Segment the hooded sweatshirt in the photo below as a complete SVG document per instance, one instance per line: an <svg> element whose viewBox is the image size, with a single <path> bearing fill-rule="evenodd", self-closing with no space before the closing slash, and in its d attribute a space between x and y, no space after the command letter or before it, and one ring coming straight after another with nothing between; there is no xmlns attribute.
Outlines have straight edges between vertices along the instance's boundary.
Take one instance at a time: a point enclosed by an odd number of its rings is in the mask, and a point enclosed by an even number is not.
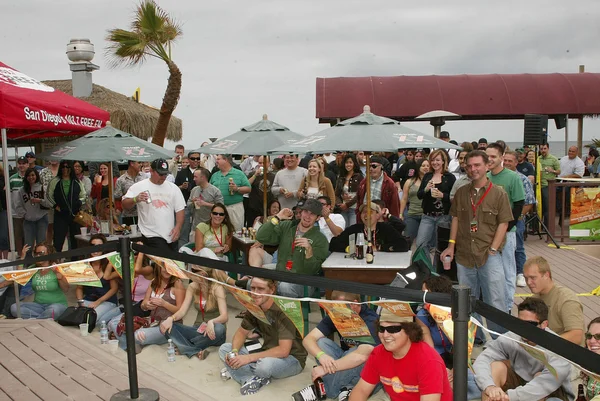
<svg viewBox="0 0 600 401"><path fill-rule="evenodd" d="M45 198L43 189L41 183L37 182L31 187L31 191L27 192L26 191L24 186L18 190L18 195L15 200L15 209L18 215L23 216L28 221L36 221L47 215L48 210L51 206L49 202ZM35 198L42 199L42 203L32 203L30 200Z"/></svg>

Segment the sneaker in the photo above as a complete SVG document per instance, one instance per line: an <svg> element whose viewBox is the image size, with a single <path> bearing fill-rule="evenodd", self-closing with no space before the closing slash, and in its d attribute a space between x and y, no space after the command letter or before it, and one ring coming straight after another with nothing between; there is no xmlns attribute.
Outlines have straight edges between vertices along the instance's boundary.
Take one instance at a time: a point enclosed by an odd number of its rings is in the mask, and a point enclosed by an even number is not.
<svg viewBox="0 0 600 401"><path fill-rule="evenodd" d="M254 394L264 386L268 385L270 382L270 378L263 378L256 376L243 384L240 389L240 395L249 395Z"/></svg>
<svg viewBox="0 0 600 401"><path fill-rule="evenodd" d="M292 394L292 401L316 401L320 400L320 397L318 396L314 385L310 385L297 392Z"/></svg>
<svg viewBox="0 0 600 401"><path fill-rule="evenodd" d="M230 373L229 372L227 368L222 368L220 372L221 379L224 381L230 380L232 378Z"/></svg>
<svg viewBox="0 0 600 401"><path fill-rule="evenodd" d="M519 287L526 287L526 281L523 274L518 274L517 277L516 281L516 285Z"/></svg>
<svg viewBox="0 0 600 401"><path fill-rule="evenodd" d="M348 401L352 388L349 389L345 387L342 387L338 397L338 401Z"/></svg>

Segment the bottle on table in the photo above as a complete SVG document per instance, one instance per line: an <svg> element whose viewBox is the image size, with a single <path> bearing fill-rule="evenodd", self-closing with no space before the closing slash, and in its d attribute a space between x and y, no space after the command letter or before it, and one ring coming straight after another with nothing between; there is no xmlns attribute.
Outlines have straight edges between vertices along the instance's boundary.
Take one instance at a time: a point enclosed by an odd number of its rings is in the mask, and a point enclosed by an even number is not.
<svg viewBox="0 0 600 401"><path fill-rule="evenodd" d="M100 331L100 336L101 344L108 344L108 331L107 326L105 321L103 321L101 322Z"/></svg>
<svg viewBox="0 0 600 401"><path fill-rule="evenodd" d="M372 241L370 238L367 244L366 255L366 257L365 255L367 265L368 264L372 264L374 261L374 253Z"/></svg>
<svg viewBox="0 0 600 401"><path fill-rule="evenodd" d="M168 362L174 362L176 361L176 357L174 343L173 345L172 339L168 339L168 343L167 354Z"/></svg>
<svg viewBox="0 0 600 401"><path fill-rule="evenodd" d="M364 235L363 233L359 233L357 234L356 245L356 259L360 260L364 259Z"/></svg>

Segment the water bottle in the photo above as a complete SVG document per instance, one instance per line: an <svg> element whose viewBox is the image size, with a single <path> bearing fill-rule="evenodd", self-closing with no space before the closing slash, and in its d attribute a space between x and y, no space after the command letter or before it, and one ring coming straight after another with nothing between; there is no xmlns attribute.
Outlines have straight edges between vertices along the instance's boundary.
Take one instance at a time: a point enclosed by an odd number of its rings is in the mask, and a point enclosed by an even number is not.
<svg viewBox="0 0 600 401"><path fill-rule="evenodd" d="M172 339L168 339L168 347L167 352L168 362L175 362L176 360L175 349Z"/></svg>
<svg viewBox="0 0 600 401"><path fill-rule="evenodd" d="M107 326L105 321L103 321L101 322L100 331L100 336L101 344L108 344L108 331Z"/></svg>

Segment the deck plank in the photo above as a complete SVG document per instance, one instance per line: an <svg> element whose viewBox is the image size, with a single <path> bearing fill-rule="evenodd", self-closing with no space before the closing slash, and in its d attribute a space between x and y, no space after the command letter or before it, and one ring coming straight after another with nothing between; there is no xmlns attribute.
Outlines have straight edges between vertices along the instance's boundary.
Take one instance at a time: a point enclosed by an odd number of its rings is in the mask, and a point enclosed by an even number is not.
<svg viewBox="0 0 600 401"><path fill-rule="evenodd" d="M32 391L16 378L7 370L0 364L0 377L2 378L0 381L0 393L4 395L7 399L22 401L38 401L43 400L36 396Z"/></svg>

